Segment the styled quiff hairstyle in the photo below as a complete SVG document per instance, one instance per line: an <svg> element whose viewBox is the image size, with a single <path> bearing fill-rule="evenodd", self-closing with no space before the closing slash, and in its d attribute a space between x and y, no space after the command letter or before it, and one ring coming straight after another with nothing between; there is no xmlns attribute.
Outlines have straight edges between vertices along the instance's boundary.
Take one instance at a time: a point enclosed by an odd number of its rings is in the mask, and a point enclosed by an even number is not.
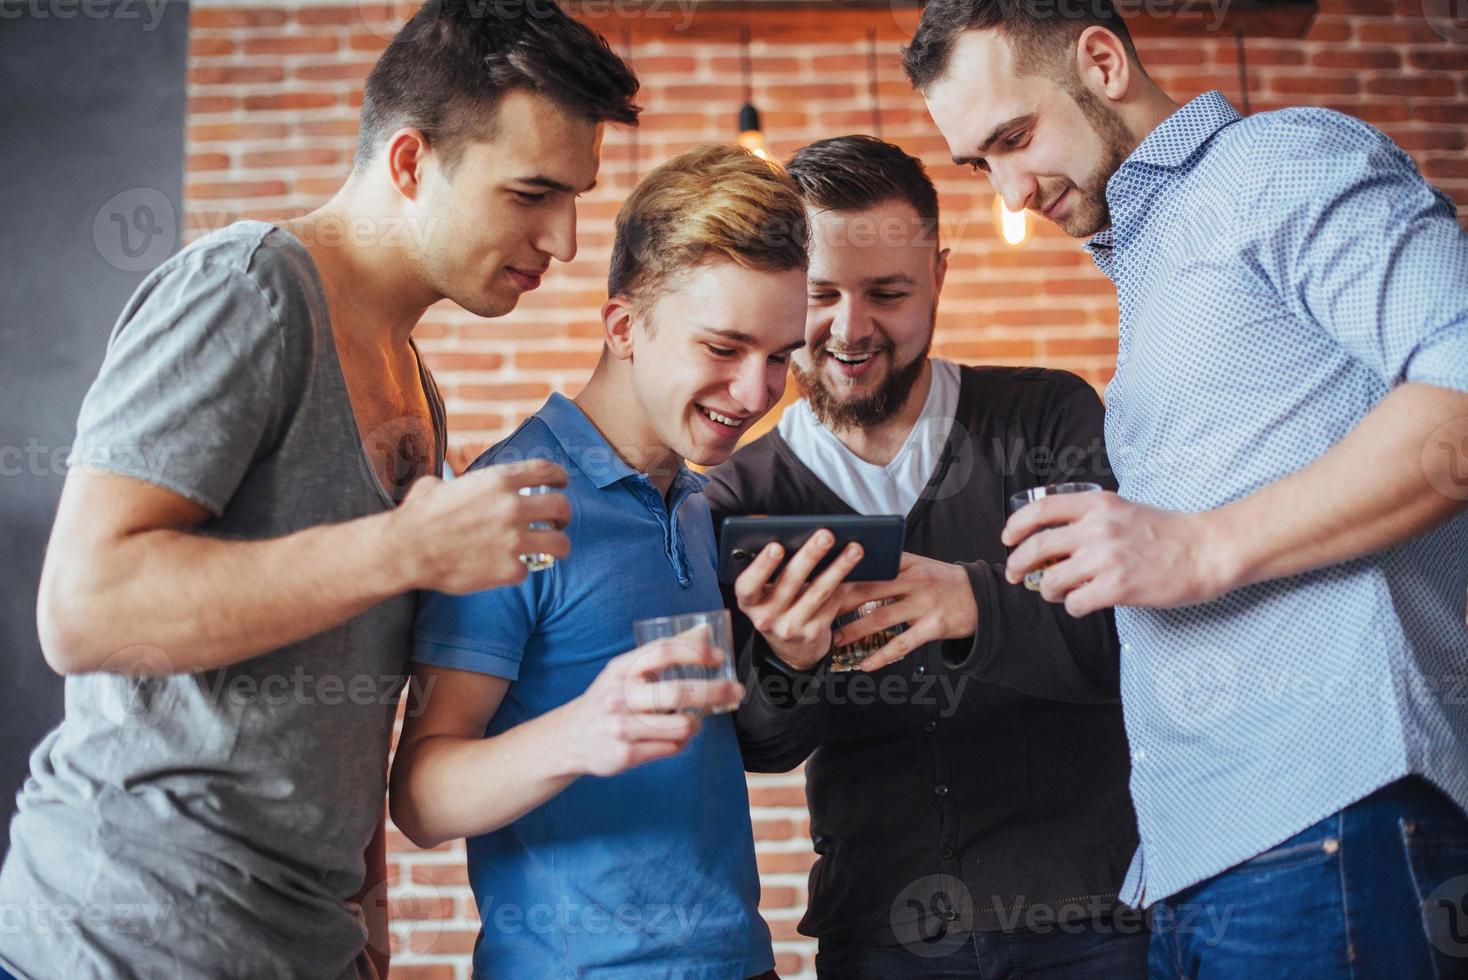
<svg viewBox="0 0 1468 980"><path fill-rule="evenodd" d="M640 108L634 101L640 85L635 75L598 34L567 16L553 0L506 4L476 0L427 0L393 39L366 79L354 168L361 168L372 160L382 142L395 130L408 125L420 129L451 173L468 143L493 139L496 110L507 93L524 89L548 99L567 112L595 123L608 122L636 125Z"/></svg>
<svg viewBox="0 0 1468 980"><path fill-rule="evenodd" d="M1142 69L1129 30L1111 0L1091 0L1078 4L1058 4L1050 0L928 0L911 44L903 50L903 67L914 87L922 91L946 74L957 37L969 31L994 29L1009 42L1021 74L1046 76L1072 90L1078 86L1073 57L1078 35L1091 26L1102 26L1120 38L1133 65Z"/></svg>
<svg viewBox="0 0 1468 980"><path fill-rule="evenodd" d="M868 135L849 135L814 142L798 150L787 165L788 172L798 185L807 203L818 209L846 212L863 211L894 200L910 204L922 221L924 230L931 235L937 230L939 217L939 198L921 160L906 153L901 147Z"/></svg>
<svg viewBox="0 0 1468 980"><path fill-rule="evenodd" d="M772 272L808 268L808 225L799 189L784 169L732 144L705 144L673 158L646 175L625 201L617 216L608 285L609 295L639 299L660 288L672 275L711 259L728 259L747 269Z"/></svg>

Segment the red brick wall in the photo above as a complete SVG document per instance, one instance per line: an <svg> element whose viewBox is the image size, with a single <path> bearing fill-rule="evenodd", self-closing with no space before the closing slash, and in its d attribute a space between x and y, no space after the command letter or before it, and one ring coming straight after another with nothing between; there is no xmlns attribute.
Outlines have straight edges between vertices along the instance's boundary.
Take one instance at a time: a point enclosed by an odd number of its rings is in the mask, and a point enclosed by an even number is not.
<svg viewBox="0 0 1468 980"><path fill-rule="evenodd" d="M337 188L350 165L362 79L393 28L387 9L363 5L194 7L191 51L186 208L190 237L239 217L278 219L310 210ZM626 130L608 133L602 184L582 205L581 254L503 320L480 321L444 304L431 310L417 333L450 404L452 440L457 447L482 447L505 433L553 390L576 391L596 361L612 217L635 174L700 141L730 139L742 93L735 32L635 40L631 58L644 83L645 119L635 142ZM935 344L937 353L966 362L1035 363L1077 371L1101 387L1110 376L1115 346L1114 294L1077 244L1042 226L1024 247L1009 248L995 235L988 183L954 167L897 65L894 41L880 41L878 91L885 135L926 159L942 193L945 238L955 251ZM1435 0L1324 0L1306 40L1250 40L1246 46L1254 111L1292 104L1322 105L1350 112L1384 129L1412 154L1428 177L1468 206L1468 23L1441 37L1421 12L1445 6ZM835 38L799 19L766 12L746 19L752 32L756 90L773 151L781 158L812 138L872 129L865 37ZM478 920L465 879L461 844L421 853L397 835L391 842L396 977L464 978ZM795 933L811 858L801 776L750 778L766 913L774 932L782 975L811 975L812 946ZM1181 101L1215 86L1241 105L1234 40L1200 32L1198 39L1141 39L1141 57L1164 88ZM620 48L624 22L604 15L590 21ZM890 17L873 13L885 37L894 29Z"/></svg>

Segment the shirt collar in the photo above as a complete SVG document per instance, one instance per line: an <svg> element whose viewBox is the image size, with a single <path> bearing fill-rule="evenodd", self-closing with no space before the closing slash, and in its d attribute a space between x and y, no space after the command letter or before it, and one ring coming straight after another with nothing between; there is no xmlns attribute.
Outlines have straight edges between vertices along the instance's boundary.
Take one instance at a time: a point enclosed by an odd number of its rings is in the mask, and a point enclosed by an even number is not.
<svg viewBox="0 0 1468 980"><path fill-rule="evenodd" d="M1123 163L1121 169L1136 164L1143 164L1172 169L1183 165L1222 128L1242 118L1220 91L1212 90L1198 96L1177 110L1154 129Z"/></svg>
<svg viewBox="0 0 1468 980"><path fill-rule="evenodd" d="M1107 182L1106 196L1114 212L1124 201L1128 181L1122 174L1130 168L1140 165L1172 170L1180 168L1197 154L1200 149L1222 129L1242 118L1220 91L1212 90L1200 95L1181 107L1155 128L1126 159ZM1091 237L1084 244L1103 271L1110 275L1109 263L1114 242L1114 224Z"/></svg>
<svg viewBox="0 0 1468 980"><path fill-rule="evenodd" d="M547 427L560 445L569 462L600 490L631 477L647 480L646 475L635 469L622 458L575 402L558 392L552 394L536 415ZM670 498L701 490L709 479L690 470L681 462L670 489Z"/></svg>

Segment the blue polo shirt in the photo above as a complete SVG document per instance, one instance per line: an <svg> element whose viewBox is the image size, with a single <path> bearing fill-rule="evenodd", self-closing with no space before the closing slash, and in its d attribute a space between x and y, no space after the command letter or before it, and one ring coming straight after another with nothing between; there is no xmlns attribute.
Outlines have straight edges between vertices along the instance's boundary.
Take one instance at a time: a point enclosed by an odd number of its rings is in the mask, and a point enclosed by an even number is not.
<svg viewBox="0 0 1468 980"><path fill-rule="evenodd" d="M558 795L504 829L467 840L469 875L483 923L474 954L474 976L531 980L566 977L734 980L773 969L770 933L757 911L759 890L745 780L731 714L706 718L699 734L679 754L607 778L583 776ZM647 476L627 465L574 403L559 394L470 468L544 457L564 466L569 476L571 556L521 584L465 596L425 593L415 626L415 661L506 678L511 685L484 735L496 735L582 695L612 658L633 648L634 620L720 608L713 529L701 477L680 466L666 502ZM465 773L465 779L495 779L494 773Z"/></svg>

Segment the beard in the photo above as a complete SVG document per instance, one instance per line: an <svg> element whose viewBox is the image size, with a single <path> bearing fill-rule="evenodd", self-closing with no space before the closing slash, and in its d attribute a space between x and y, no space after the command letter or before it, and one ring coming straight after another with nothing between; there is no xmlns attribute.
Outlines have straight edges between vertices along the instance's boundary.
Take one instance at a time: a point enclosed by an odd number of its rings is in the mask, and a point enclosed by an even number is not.
<svg viewBox="0 0 1468 980"><path fill-rule="evenodd" d="M1088 238L1109 227L1111 219L1105 193L1108 182L1137 144L1117 114L1092 93L1078 86L1070 93L1091 125L1101 144L1102 159L1092 174L1080 184L1069 183L1077 193L1078 200L1067 217L1056 223L1066 235L1077 238Z"/></svg>
<svg viewBox="0 0 1468 980"><path fill-rule="evenodd" d="M812 352L812 366L808 371L792 361L792 370L801 393L819 422L833 431L878 425L888 420L903 409L928 359L934 331L931 325L922 351L905 364L893 366L875 391L856 398L842 399L828 387L821 371L824 361L832 356L822 348ZM893 349L890 344L883 350L891 357ZM936 308L931 316L934 326L936 322Z"/></svg>

